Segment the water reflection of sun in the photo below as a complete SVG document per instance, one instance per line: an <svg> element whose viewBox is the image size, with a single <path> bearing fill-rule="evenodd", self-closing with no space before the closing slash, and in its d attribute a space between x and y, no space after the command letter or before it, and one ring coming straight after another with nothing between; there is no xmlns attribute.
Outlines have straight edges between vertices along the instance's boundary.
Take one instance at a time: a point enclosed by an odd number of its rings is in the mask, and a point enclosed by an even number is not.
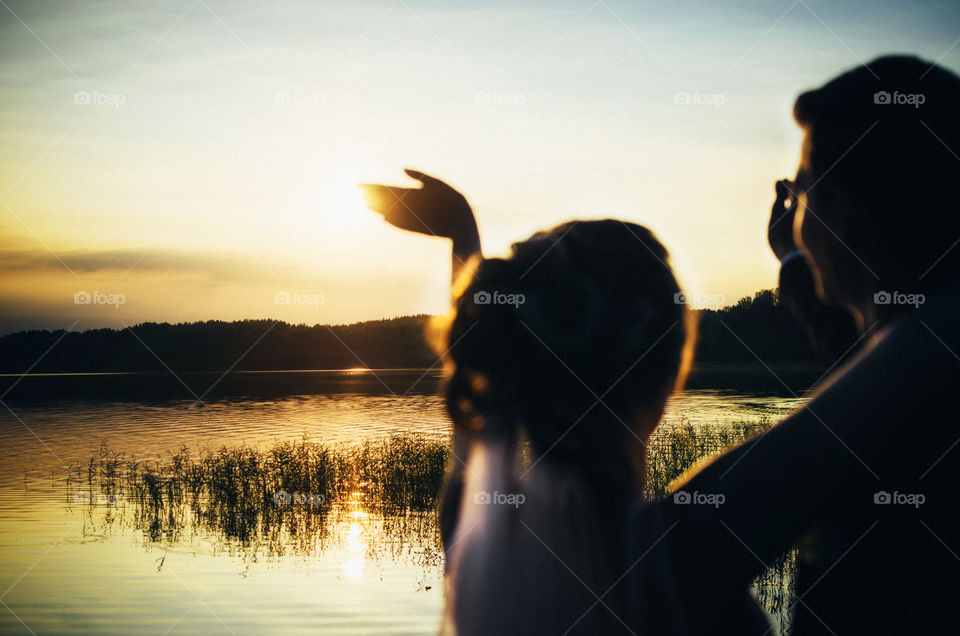
<svg viewBox="0 0 960 636"><path fill-rule="evenodd" d="M369 515L360 509L352 511L349 515L351 519L346 537L346 560L339 566L350 578L356 580L360 578L363 573L367 548L367 543L365 535L366 530L363 523Z"/></svg>

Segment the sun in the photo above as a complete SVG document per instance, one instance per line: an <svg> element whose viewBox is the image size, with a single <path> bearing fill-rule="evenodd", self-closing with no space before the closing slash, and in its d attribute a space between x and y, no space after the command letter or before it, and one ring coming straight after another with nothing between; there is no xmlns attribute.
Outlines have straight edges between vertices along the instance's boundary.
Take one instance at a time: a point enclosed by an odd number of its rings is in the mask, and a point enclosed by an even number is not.
<svg viewBox="0 0 960 636"><path fill-rule="evenodd" d="M360 179L343 178L338 180L320 184L318 187L313 222L324 236L331 237L339 241L356 241L358 236L367 235L380 229L382 223L377 214L368 208L361 189L358 184Z"/></svg>

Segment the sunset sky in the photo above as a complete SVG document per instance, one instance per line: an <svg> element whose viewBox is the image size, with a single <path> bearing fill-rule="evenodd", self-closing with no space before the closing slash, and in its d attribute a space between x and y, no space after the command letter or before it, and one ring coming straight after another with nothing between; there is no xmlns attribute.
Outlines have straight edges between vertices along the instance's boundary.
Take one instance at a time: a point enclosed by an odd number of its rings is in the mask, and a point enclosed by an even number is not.
<svg viewBox="0 0 960 636"><path fill-rule="evenodd" d="M617 217L647 225L666 243L687 292L734 301L776 282L776 264L764 241L774 180L794 174L801 136L789 113L796 94L882 53L909 52L960 70L960 6L954 1L905 3L793 1L650 3L621 0L468 3L397 0L340 3L189 0L166 3L2 1L0 18L0 334L26 328L119 327L145 321L268 318L307 323L339 323L407 314L444 312L448 300L449 246L442 241L404 234L363 209L354 183L407 183L401 168L413 167L443 178L466 194L477 214L487 253L500 254L535 230L573 218ZM77 292L98 292L90 304L75 304Z"/></svg>

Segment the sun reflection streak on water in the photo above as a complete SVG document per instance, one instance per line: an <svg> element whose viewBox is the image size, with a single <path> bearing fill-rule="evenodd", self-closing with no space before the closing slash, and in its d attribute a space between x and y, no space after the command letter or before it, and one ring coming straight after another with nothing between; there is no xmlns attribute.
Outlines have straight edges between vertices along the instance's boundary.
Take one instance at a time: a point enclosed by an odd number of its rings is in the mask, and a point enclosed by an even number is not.
<svg viewBox="0 0 960 636"><path fill-rule="evenodd" d="M365 523L370 514L359 508L361 504L359 500L362 493L354 492L348 505L359 506L349 513L349 528L346 534L346 559L340 566L341 570L352 580L360 580L365 568L368 543Z"/></svg>

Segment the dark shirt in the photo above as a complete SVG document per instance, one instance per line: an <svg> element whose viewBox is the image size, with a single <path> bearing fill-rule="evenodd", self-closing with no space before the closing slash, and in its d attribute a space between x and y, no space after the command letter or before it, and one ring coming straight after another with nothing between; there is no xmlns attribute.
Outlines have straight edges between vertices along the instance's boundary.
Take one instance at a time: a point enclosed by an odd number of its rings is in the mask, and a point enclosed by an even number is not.
<svg viewBox="0 0 960 636"><path fill-rule="evenodd" d="M726 453L676 487L686 493L723 494L724 504L717 506L680 503L676 498L636 506L631 516L631 599L636 633L674 634L763 633L756 606L747 595L752 579L792 546L799 547L794 635L960 633L960 614L955 607L960 591L960 421L954 400L960 384L960 291L943 296L901 316L817 390L808 405L758 437Z"/></svg>

